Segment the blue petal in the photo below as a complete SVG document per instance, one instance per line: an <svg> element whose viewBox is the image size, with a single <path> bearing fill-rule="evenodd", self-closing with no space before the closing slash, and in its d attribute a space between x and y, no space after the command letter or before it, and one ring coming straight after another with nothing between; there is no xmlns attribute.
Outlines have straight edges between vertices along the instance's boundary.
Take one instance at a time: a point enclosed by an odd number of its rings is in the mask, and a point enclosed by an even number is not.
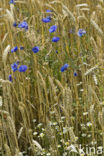
<svg viewBox="0 0 104 156"><path fill-rule="evenodd" d="M69 66L69 64L65 63L67 64L64 64L61 68L61 72L64 72Z"/></svg>
<svg viewBox="0 0 104 156"><path fill-rule="evenodd" d="M51 17L49 16L47 17L42 19L42 22L47 23L49 23L51 21Z"/></svg>
<svg viewBox="0 0 104 156"><path fill-rule="evenodd" d="M61 39L58 37L53 37L52 40L52 42L57 42Z"/></svg>
<svg viewBox="0 0 104 156"><path fill-rule="evenodd" d="M57 27L58 26L54 25L50 27L49 32L51 33L56 31Z"/></svg>
<svg viewBox="0 0 104 156"><path fill-rule="evenodd" d="M11 65L11 67L13 71L14 72L18 70L18 65L19 64L15 63Z"/></svg>
<svg viewBox="0 0 104 156"><path fill-rule="evenodd" d="M52 12L52 10L46 10L47 14L48 13Z"/></svg>
<svg viewBox="0 0 104 156"><path fill-rule="evenodd" d="M81 37L85 34L86 34L86 31L83 29L79 29L79 31L77 33L78 36Z"/></svg>
<svg viewBox="0 0 104 156"><path fill-rule="evenodd" d="M32 48L32 50L35 54L36 53L39 51L39 47L37 46L36 46Z"/></svg>
<svg viewBox="0 0 104 156"><path fill-rule="evenodd" d="M16 47L15 47L11 49L11 53L16 52L18 49L17 45Z"/></svg>
<svg viewBox="0 0 104 156"><path fill-rule="evenodd" d="M21 65L19 68L19 72L25 72L27 70L27 66L25 65Z"/></svg>
<svg viewBox="0 0 104 156"><path fill-rule="evenodd" d="M8 77L9 81L12 82L12 76L11 73Z"/></svg>
<svg viewBox="0 0 104 156"><path fill-rule="evenodd" d="M14 1L15 0L10 0L9 3L10 4L15 4Z"/></svg>
<svg viewBox="0 0 104 156"><path fill-rule="evenodd" d="M17 25L16 21L15 23L14 21L13 26L16 27Z"/></svg>

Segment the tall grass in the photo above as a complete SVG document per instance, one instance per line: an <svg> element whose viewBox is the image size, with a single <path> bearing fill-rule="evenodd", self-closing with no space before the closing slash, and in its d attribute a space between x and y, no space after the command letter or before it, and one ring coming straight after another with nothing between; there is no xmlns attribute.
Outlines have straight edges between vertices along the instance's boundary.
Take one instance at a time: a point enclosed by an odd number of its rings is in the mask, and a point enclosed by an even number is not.
<svg viewBox="0 0 104 156"><path fill-rule="evenodd" d="M21 155L36 156L67 156L75 156L80 155L82 156L79 145L98 148L104 148L104 89L103 85L104 81L104 23L104 4L103 0L88 0L84 1L80 0L34 0L16 0L15 4L9 4L9 0L0 0L0 59L1 57L0 66L1 75L0 80L1 87L0 112L0 145L1 155L6 156L17 156ZM28 68L26 72L22 73L18 71L14 72L11 69L11 64L19 60L20 65L26 64ZM28 24L30 28L26 31L17 27L13 27L13 23L16 21L18 23L25 20ZM43 23L42 18L50 15L52 16L52 21L49 23ZM52 34L49 33L49 28L53 25L58 25L57 31ZM16 46L23 46L24 50L18 50L17 52L11 53L11 49ZM77 33L79 29L83 29L86 30L86 34L80 38ZM35 46L40 46L40 51L36 54L32 53L32 48ZM66 63L70 64L68 68L65 72L61 72L60 68ZM55 36L60 37L60 41L56 43L52 43L51 38ZM10 74L12 75L13 81L11 82L7 79ZM50 13L46 13L47 8L54 11ZM71 151L74 147L78 153L72 152ZM73 76L75 71L78 76ZM89 154L93 156L93 152ZM99 155L97 152L95 156Z"/></svg>

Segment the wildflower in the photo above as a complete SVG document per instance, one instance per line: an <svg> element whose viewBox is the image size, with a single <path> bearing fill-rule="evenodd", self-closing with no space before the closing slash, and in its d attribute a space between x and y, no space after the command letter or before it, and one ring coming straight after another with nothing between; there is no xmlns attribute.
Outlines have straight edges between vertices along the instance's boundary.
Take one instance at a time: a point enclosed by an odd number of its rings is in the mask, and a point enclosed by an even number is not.
<svg viewBox="0 0 104 156"><path fill-rule="evenodd" d="M83 132L82 137L86 137L87 135L84 133Z"/></svg>
<svg viewBox="0 0 104 156"><path fill-rule="evenodd" d="M58 26L54 25L50 27L49 32L51 33L56 31L57 27Z"/></svg>
<svg viewBox="0 0 104 156"><path fill-rule="evenodd" d="M69 66L67 63L65 64L61 67L61 72L64 72Z"/></svg>
<svg viewBox="0 0 104 156"><path fill-rule="evenodd" d="M19 64L15 63L11 65L11 67L13 71L14 72L18 70L18 65Z"/></svg>
<svg viewBox="0 0 104 156"><path fill-rule="evenodd" d="M63 116L62 115L61 120L64 120L65 118L65 116Z"/></svg>
<svg viewBox="0 0 104 156"><path fill-rule="evenodd" d="M28 25L26 21L21 22L18 26L18 28L25 28L23 29L28 30Z"/></svg>
<svg viewBox="0 0 104 156"><path fill-rule="evenodd" d="M25 72L27 70L27 66L25 65L21 65L19 68L19 72Z"/></svg>
<svg viewBox="0 0 104 156"><path fill-rule="evenodd" d="M34 124L36 121L36 119L33 119Z"/></svg>
<svg viewBox="0 0 104 156"><path fill-rule="evenodd" d="M68 146L69 144L69 142L65 142L65 145Z"/></svg>
<svg viewBox="0 0 104 156"><path fill-rule="evenodd" d="M11 73L8 77L9 81L12 82L12 76Z"/></svg>
<svg viewBox="0 0 104 156"><path fill-rule="evenodd" d="M52 12L52 10L46 10L47 14L48 13Z"/></svg>
<svg viewBox="0 0 104 156"><path fill-rule="evenodd" d="M89 128L90 126L91 128L92 124L91 122L87 122L86 126L87 125Z"/></svg>
<svg viewBox="0 0 104 156"><path fill-rule="evenodd" d="M63 156L67 156L67 152L65 152L64 151Z"/></svg>
<svg viewBox="0 0 104 156"><path fill-rule="evenodd" d="M43 133L45 130L43 127L42 129Z"/></svg>
<svg viewBox="0 0 104 156"><path fill-rule="evenodd" d="M55 127L58 123L57 122L53 122L53 124Z"/></svg>
<svg viewBox="0 0 104 156"><path fill-rule="evenodd" d="M69 127L63 127L63 134L65 134L69 131Z"/></svg>
<svg viewBox="0 0 104 156"><path fill-rule="evenodd" d="M83 116L89 115L88 114L88 112L83 112Z"/></svg>
<svg viewBox="0 0 104 156"><path fill-rule="evenodd" d="M44 137L44 133L40 133L40 137L43 138Z"/></svg>
<svg viewBox="0 0 104 156"><path fill-rule="evenodd" d="M60 143L59 145L57 145L58 148L62 148L61 147Z"/></svg>
<svg viewBox="0 0 104 156"><path fill-rule="evenodd" d="M91 134L87 134L89 135L86 137L90 138L91 136Z"/></svg>
<svg viewBox="0 0 104 156"><path fill-rule="evenodd" d="M39 51L39 47L37 46L36 46L32 48L32 50L35 54L36 53Z"/></svg>
<svg viewBox="0 0 104 156"><path fill-rule="evenodd" d="M58 37L53 37L52 40L52 42L57 42L61 39Z"/></svg>
<svg viewBox="0 0 104 156"><path fill-rule="evenodd" d="M20 50L23 50L25 48L22 46L20 46Z"/></svg>
<svg viewBox="0 0 104 156"><path fill-rule="evenodd" d="M86 34L86 31L83 29L79 29L79 31L77 33L78 36L81 37L85 34Z"/></svg>
<svg viewBox="0 0 104 156"><path fill-rule="evenodd" d="M13 26L16 27L17 25L16 21L15 23L14 21Z"/></svg>
<svg viewBox="0 0 104 156"><path fill-rule="evenodd" d="M55 111L51 111L50 113L51 115L55 114Z"/></svg>
<svg viewBox="0 0 104 156"><path fill-rule="evenodd" d="M56 50L57 55L58 54L58 50Z"/></svg>
<svg viewBox="0 0 104 156"><path fill-rule="evenodd" d="M36 136L36 135L39 133L35 132L32 134Z"/></svg>
<svg viewBox="0 0 104 156"><path fill-rule="evenodd" d="M77 72L74 72L74 76L76 77L78 75Z"/></svg>
<svg viewBox="0 0 104 156"><path fill-rule="evenodd" d="M47 17L42 19L42 22L47 23L49 23L51 21L51 17L49 16Z"/></svg>
<svg viewBox="0 0 104 156"><path fill-rule="evenodd" d="M11 49L11 53L16 52L18 49L17 45L16 47L15 47Z"/></svg>
<svg viewBox="0 0 104 156"><path fill-rule="evenodd" d="M47 152L46 156L50 156L52 154L48 153Z"/></svg>
<svg viewBox="0 0 104 156"><path fill-rule="evenodd" d="M39 128L44 124L40 123L36 126Z"/></svg>
<svg viewBox="0 0 104 156"><path fill-rule="evenodd" d="M10 4L15 4L14 1L15 0L10 0L9 3Z"/></svg>

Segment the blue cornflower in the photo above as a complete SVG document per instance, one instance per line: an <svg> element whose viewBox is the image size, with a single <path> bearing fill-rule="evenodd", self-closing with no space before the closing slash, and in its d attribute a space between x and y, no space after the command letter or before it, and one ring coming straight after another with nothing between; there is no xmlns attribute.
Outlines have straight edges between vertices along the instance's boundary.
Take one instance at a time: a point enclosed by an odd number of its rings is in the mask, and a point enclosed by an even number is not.
<svg viewBox="0 0 104 156"><path fill-rule="evenodd" d="M81 37L85 34L86 34L86 31L83 29L79 29L79 31L77 33L78 36Z"/></svg>
<svg viewBox="0 0 104 156"><path fill-rule="evenodd" d="M74 72L74 76L76 77L78 75L77 72Z"/></svg>
<svg viewBox="0 0 104 156"><path fill-rule="evenodd" d="M52 10L46 10L47 14L48 13L52 12Z"/></svg>
<svg viewBox="0 0 104 156"><path fill-rule="evenodd" d="M57 27L58 26L54 25L50 27L49 32L51 33L56 31Z"/></svg>
<svg viewBox="0 0 104 156"><path fill-rule="evenodd" d="M58 54L58 50L56 50L57 55Z"/></svg>
<svg viewBox="0 0 104 156"><path fill-rule="evenodd" d="M50 16L46 16L48 17L42 19L42 22L47 23L49 23L51 21L51 17Z"/></svg>
<svg viewBox="0 0 104 156"><path fill-rule="evenodd" d="M19 64L15 63L11 65L11 67L13 71L14 72L18 70L18 65Z"/></svg>
<svg viewBox="0 0 104 156"><path fill-rule="evenodd" d="M16 47L15 47L11 49L11 53L16 52L18 49L17 45Z"/></svg>
<svg viewBox="0 0 104 156"><path fill-rule="evenodd" d="M61 68L61 72L64 72L69 66L69 64L65 63L67 64L64 64Z"/></svg>
<svg viewBox="0 0 104 156"><path fill-rule="evenodd" d="M8 79L11 83L12 81L12 75L11 74L8 76Z"/></svg>
<svg viewBox="0 0 104 156"><path fill-rule="evenodd" d="M58 37L53 37L52 40L52 42L57 42L61 39Z"/></svg>
<svg viewBox="0 0 104 156"><path fill-rule="evenodd" d="M22 46L20 46L20 50L24 50L24 47Z"/></svg>
<svg viewBox="0 0 104 156"><path fill-rule="evenodd" d="M10 0L9 3L10 4L15 4L14 1L15 0Z"/></svg>
<svg viewBox="0 0 104 156"><path fill-rule="evenodd" d="M16 27L17 25L16 21L15 23L14 21L13 26Z"/></svg>
<svg viewBox="0 0 104 156"><path fill-rule="evenodd" d="M39 47L37 46L36 46L32 48L32 50L35 54L36 53L39 51Z"/></svg>
<svg viewBox="0 0 104 156"><path fill-rule="evenodd" d="M19 72L25 72L27 70L27 66L25 65L21 65L19 68Z"/></svg>
<svg viewBox="0 0 104 156"><path fill-rule="evenodd" d="M25 28L23 29L28 30L28 23L25 21L21 22L19 25L18 23L18 28Z"/></svg>

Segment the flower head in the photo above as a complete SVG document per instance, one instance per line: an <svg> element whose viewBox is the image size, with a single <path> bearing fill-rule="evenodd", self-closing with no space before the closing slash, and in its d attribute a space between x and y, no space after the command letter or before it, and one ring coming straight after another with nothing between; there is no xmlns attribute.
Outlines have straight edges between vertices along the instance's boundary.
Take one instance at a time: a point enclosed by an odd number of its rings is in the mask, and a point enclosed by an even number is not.
<svg viewBox="0 0 104 156"><path fill-rule="evenodd" d="M57 42L61 39L58 37L53 37L52 40L52 42Z"/></svg>
<svg viewBox="0 0 104 156"><path fill-rule="evenodd" d="M15 4L14 1L15 0L10 0L9 3L10 4Z"/></svg>
<svg viewBox="0 0 104 156"><path fill-rule="evenodd" d="M16 21L15 23L14 21L13 26L16 27L17 25Z"/></svg>
<svg viewBox="0 0 104 156"><path fill-rule="evenodd" d="M8 76L8 79L11 83L12 81L12 75L11 74Z"/></svg>
<svg viewBox="0 0 104 156"><path fill-rule="evenodd" d="M61 72L64 72L69 66L69 64L65 63L67 64L64 64L61 68Z"/></svg>
<svg viewBox="0 0 104 156"><path fill-rule="evenodd" d="M79 31L77 33L78 36L81 37L85 34L86 34L86 31L83 29L79 29Z"/></svg>
<svg viewBox="0 0 104 156"><path fill-rule="evenodd" d="M16 47L15 47L11 49L11 53L16 52L18 49L17 45Z"/></svg>
<svg viewBox="0 0 104 156"><path fill-rule="evenodd" d="M56 50L57 55L58 54L58 50Z"/></svg>
<svg viewBox="0 0 104 156"><path fill-rule="evenodd" d="M52 10L46 10L47 14L48 13L52 12Z"/></svg>
<svg viewBox="0 0 104 156"><path fill-rule="evenodd" d="M49 32L51 33L56 31L57 27L58 26L54 25L50 27Z"/></svg>
<svg viewBox="0 0 104 156"><path fill-rule="evenodd" d="M46 16L48 17L42 19L42 22L47 23L49 23L51 21L51 17L50 16Z"/></svg>
<svg viewBox="0 0 104 156"><path fill-rule="evenodd" d="M76 77L78 75L77 72L74 72L74 76Z"/></svg>
<svg viewBox="0 0 104 156"><path fill-rule="evenodd" d="M15 63L11 65L11 67L13 71L14 72L18 70L18 65L19 64Z"/></svg>
<svg viewBox="0 0 104 156"><path fill-rule="evenodd" d="M36 53L39 51L39 47L37 46L36 46L32 48L32 50L35 54Z"/></svg>
<svg viewBox="0 0 104 156"><path fill-rule="evenodd" d="M27 66L25 65L21 65L19 68L19 72L25 72L27 70Z"/></svg>
<svg viewBox="0 0 104 156"><path fill-rule="evenodd" d="M25 28L23 29L28 30L28 25L26 21L21 22L18 26L18 28Z"/></svg>

